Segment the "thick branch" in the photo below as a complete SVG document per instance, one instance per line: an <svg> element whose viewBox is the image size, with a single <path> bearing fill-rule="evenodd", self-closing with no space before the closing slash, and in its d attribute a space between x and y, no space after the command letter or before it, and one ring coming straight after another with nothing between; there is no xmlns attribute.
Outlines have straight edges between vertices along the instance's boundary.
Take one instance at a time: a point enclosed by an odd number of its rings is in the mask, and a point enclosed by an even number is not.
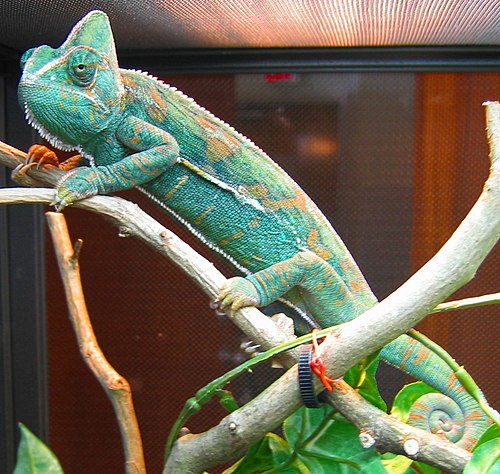
<svg viewBox="0 0 500 474"><path fill-rule="evenodd" d="M370 404L346 383L342 381L333 385L333 391L328 393L328 397L334 406L341 406L343 415L359 429L362 443L365 448L375 445L379 451L400 454L429 464L451 473L461 473L471 457L470 453L450 442L435 436L429 437L427 432L410 426L399 421Z"/></svg>
<svg viewBox="0 0 500 474"><path fill-rule="evenodd" d="M343 325L338 336L334 339L329 337L323 344L328 353L324 358L326 364L337 369L331 375L336 376L356 363L360 354L364 357L374 352L414 326L438 304L473 278L479 266L500 238L500 103L491 103L486 106L488 136L491 151L490 156L491 160L490 175L477 202L455 232L435 256L404 284L379 304L370 309L350 323ZM350 353L353 359L343 358L341 362L335 354L339 352L345 354ZM352 345L352 340L360 350L355 357Z"/></svg>
<svg viewBox="0 0 500 474"><path fill-rule="evenodd" d="M439 303L471 279L479 266L498 240L500 233L500 162L499 151L500 129L500 103L487 105L488 136L491 149L491 163L490 176L478 201L454 234L437 255L391 296L356 319L344 325L324 342L323 358L328 367L333 368L328 375L338 378L361 358L370 354L410 329ZM224 419L220 425L201 435L195 435L191 438L181 438L176 445L164 472L174 473L181 460L187 461L185 454L197 452L193 446L185 447L190 443L208 446L216 437L218 447L231 444L235 447L240 445L232 441L241 428L238 424L231 424L232 415ZM290 406L290 414L297 405L297 382L292 369L287 375L290 385L282 390L276 390L275 385L261 394L271 413L283 406ZM260 419L259 407L255 405L256 399L241 410L248 409L254 422ZM207 451L207 459L203 467L211 466L219 454L213 451ZM195 460L191 460L190 465L203 463L197 455ZM257 439L265 433L251 433ZM202 472L195 469L189 472Z"/></svg>
<svg viewBox="0 0 500 474"><path fill-rule="evenodd" d="M127 381L115 371L106 359L99 346L92 327L86 306L80 276L78 258L79 249L81 245L80 240L76 251L72 246L63 214L48 213L47 218L64 287L69 309L70 319L75 332L82 357L102 386L111 402L120 428L125 455L125 472L129 474L145 474L146 470L139 427L133 405L131 390Z"/></svg>
<svg viewBox="0 0 500 474"><path fill-rule="evenodd" d="M135 204L117 197L97 196L78 202L73 206L95 212L107 218L120 229L120 236L135 236L184 270L189 277L193 279L212 300L217 296L219 288L226 279L222 273L216 269L212 263L196 252L173 233L144 212ZM245 308L237 313L229 315L237 326L250 338L265 349L269 349L288 340L289 336L278 328L273 321L255 308ZM54 200L54 190L50 189L28 188L5 188L0 190L0 203L41 203L48 204ZM289 355L284 354L283 361L287 360L292 364L296 359L292 350ZM0 143L0 164L2 159L2 148Z"/></svg>
<svg viewBox="0 0 500 474"><path fill-rule="evenodd" d="M276 426L301 404L296 385L296 372L294 367L289 373L244 407L223 420L220 424L206 433L184 437L178 441L167 468L169 472L202 472L207 464L217 464L243 454L250 445ZM122 232L140 237L157 250L167 255L184 268L188 267L190 276L196 275L195 279L204 287L206 293L213 297L216 293L218 286L215 281L224 279L211 264L202 257L196 254L173 234L141 211L137 206L119 198L112 198L100 196L80 202L78 206L106 215L119 224ZM276 345L272 341L282 337L273 326L271 333L265 328L256 330L253 321L270 325L270 320L266 317L260 318L260 311L249 309L236 313L235 318L241 327L249 326L251 330L269 345ZM51 202L54 191L45 189L2 189L0 193L0 202ZM453 457L456 447L448 442L450 452L435 441L433 435L422 433L422 437L430 439L426 444L445 450L445 459ZM340 396L330 397L330 401L339 412L346 413L350 408L352 403ZM368 431L369 422L374 423L373 433L386 433L375 427L376 423L368 418L359 427ZM391 445L395 440L376 439L380 446ZM453 473L452 466L448 463L436 465ZM400 423L399 440L407 427ZM248 312L251 316L241 324L241 316ZM434 458L440 459L438 455L433 455L426 461L432 464ZM360 404L365 404L367 410L372 410L370 405L362 400ZM458 460L467 458L467 453L463 452ZM274 336L277 331L278 337L267 339L269 335ZM257 319L252 317L252 313L258 313ZM208 460L200 455L206 452ZM392 421L393 426L400 422ZM168 246L164 244L164 240L169 242ZM380 416L386 415L379 411ZM229 432L229 439L225 437Z"/></svg>

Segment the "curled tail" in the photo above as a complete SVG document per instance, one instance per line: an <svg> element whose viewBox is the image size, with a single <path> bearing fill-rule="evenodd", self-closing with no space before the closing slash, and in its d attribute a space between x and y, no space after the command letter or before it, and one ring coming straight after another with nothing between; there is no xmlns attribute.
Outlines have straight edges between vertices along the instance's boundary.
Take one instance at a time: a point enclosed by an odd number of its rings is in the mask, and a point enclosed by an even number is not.
<svg viewBox="0 0 500 474"><path fill-rule="evenodd" d="M419 398L412 407L408 421L410 425L441 435L470 452L480 437L492 422L480 407L476 400L468 394L447 364L442 359L419 342L407 335L403 335L384 347L381 352L381 359L412 376L428 384L441 393L428 393Z"/></svg>

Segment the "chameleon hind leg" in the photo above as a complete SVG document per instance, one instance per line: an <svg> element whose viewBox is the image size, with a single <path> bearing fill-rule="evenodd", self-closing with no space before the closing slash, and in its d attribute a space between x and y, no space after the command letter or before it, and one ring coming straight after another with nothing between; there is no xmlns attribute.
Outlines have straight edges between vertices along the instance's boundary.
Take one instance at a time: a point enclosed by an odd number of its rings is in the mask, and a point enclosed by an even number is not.
<svg viewBox="0 0 500 474"><path fill-rule="evenodd" d="M222 310L236 310L242 307L251 306L263 307L284 296L293 288L298 289L306 307L321 327L326 327L347 321L362 313L366 308L354 297L346 284L329 263L311 251L306 250L297 253L292 257L244 278L238 277L228 279L222 288L216 301Z"/></svg>
<svg viewBox="0 0 500 474"><path fill-rule="evenodd" d="M304 251L287 260L278 263L245 278L237 277L228 280L221 290L218 299L220 308L235 310L245 306L265 306L288 292L292 287L298 287L302 296L315 319L324 327L342 323L354 318L366 309L366 304L357 303L357 298L353 296L345 283L328 263L312 252ZM403 335L390 343L381 350L381 359L433 387L442 393L427 394L415 401L409 419L410 424L444 436L469 451L490 423L475 401L463 388L451 370L443 360L410 337Z"/></svg>

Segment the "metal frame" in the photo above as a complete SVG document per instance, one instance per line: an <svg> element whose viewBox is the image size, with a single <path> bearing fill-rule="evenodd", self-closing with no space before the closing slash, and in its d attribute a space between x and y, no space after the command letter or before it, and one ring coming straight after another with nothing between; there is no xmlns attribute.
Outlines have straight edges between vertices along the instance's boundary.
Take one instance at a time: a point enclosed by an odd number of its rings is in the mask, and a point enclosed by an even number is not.
<svg viewBox="0 0 500 474"><path fill-rule="evenodd" d="M318 48L218 49L134 51L119 51L118 54L121 67L145 70L157 74L196 74L298 72L375 72L394 71L425 72L500 71L500 46L468 47L453 47L392 47Z"/></svg>
<svg viewBox="0 0 500 474"><path fill-rule="evenodd" d="M0 472L13 472L19 433L17 423L22 422L44 440L48 437L47 343L46 338L44 261L45 244L42 206L18 205L14 206L0 206L0 427ZM35 137L30 127L26 126L24 118L17 103L16 93L18 72L6 66L4 77L0 77L0 135L5 141L24 149L28 143L32 143ZM8 186L10 171L0 167L0 187Z"/></svg>

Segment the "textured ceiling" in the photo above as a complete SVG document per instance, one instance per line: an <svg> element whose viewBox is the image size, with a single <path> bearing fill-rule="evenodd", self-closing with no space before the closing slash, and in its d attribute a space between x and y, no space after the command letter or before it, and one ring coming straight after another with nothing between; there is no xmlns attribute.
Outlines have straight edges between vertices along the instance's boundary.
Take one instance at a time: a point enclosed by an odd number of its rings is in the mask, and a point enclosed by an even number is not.
<svg viewBox="0 0 500 474"><path fill-rule="evenodd" d="M393 46L422 45L500 45L500 0L120 0L0 0L0 44L5 50L20 51L43 43L55 46L61 43L71 27L79 18L92 9L102 9L110 16L118 48L123 50L201 48L278 47Z"/></svg>

